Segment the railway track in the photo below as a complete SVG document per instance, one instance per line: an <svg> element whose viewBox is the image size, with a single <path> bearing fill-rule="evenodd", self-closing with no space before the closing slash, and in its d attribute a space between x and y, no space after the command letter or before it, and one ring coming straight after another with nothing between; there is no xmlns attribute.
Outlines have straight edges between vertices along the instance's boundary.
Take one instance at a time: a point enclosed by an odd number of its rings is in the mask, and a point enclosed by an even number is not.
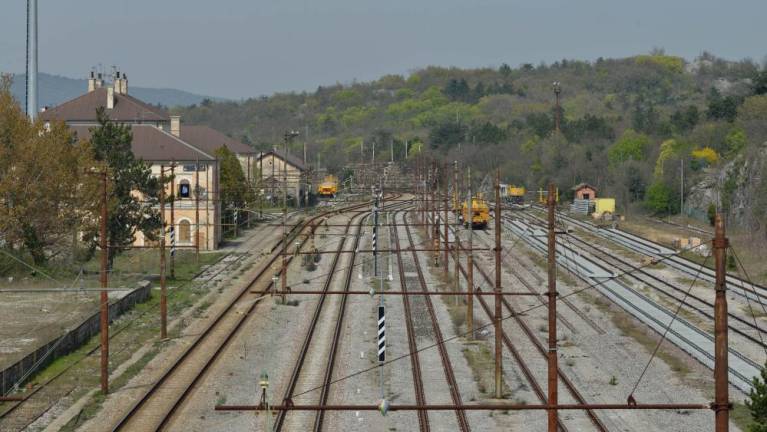
<svg viewBox="0 0 767 432"><path fill-rule="evenodd" d="M344 229L344 237L340 240L329 271L323 286L318 300L296 361L292 370L283 398L284 403L287 404L291 401L300 378L320 320L327 297L323 294L329 291L336 274L336 270L346 243L346 236L349 232L352 222L350 217ZM328 354L327 366L323 378L323 384L320 394L320 405L327 402L329 386L332 379L336 353L340 338L347 296L343 294L341 300L331 343ZM288 411L280 411L275 418L273 431L282 431L289 415ZM353 262L357 252L352 252L350 257L352 264L347 269L343 290L348 291L353 271ZM324 411L317 411L311 430L318 431L322 430ZM358 227L360 228L366 216L359 217ZM360 238L356 235L354 251L356 250Z"/></svg>
<svg viewBox="0 0 767 432"><path fill-rule="evenodd" d="M169 367L129 411L112 427L113 431L156 431L165 429L179 408L223 351L249 318L273 283L269 277L271 266L280 258L280 254L275 252L281 243L272 248L272 256L251 281L226 306L203 331ZM313 223L322 217L343 211L341 209L312 217L292 233L297 234L308 227L317 228ZM305 235L300 244L302 246L309 238ZM259 293L255 294L253 289L260 287ZM368 204L361 204L350 208L357 208ZM288 257L289 263L293 257Z"/></svg>
<svg viewBox="0 0 767 432"><path fill-rule="evenodd" d="M590 253L596 258L601 260L606 265L616 269L617 273L643 284L658 292L672 301L683 305L713 323L714 317L713 312L715 304L681 287L673 284L651 273L641 266L636 265L616 255L608 252L576 236L571 235L567 238L574 241L581 248ZM767 345L758 335L767 332L765 328L734 313L731 308L727 315L733 320L728 322L728 328L748 341L755 344L763 350L767 350ZM748 333L749 329L755 331L758 336ZM538 217L533 217L534 221L539 221Z"/></svg>
<svg viewBox="0 0 767 432"><path fill-rule="evenodd" d="M561 212L557 212L557 218L588 232L623 246L638 254L657 259L663 259L664 263L693 277L697 276L712 283L715 279L715 273L713 269L700 265L678 255L677 251L654 241L617 229L607 228L600 228L592 224L567 216ZM728 290L735 294L767 305L767 287L749 282L734 275L728 274L726 278Z"/></svg>
<svg viewBox="0 0 767 432"><path fill-rule="evenodd" d="M406 329L410 356L416 402L419 405L426 405L426 400L421 372L420 359L416 339L416 332L414 327L409 296L404 294L402 297L405 316ZM398 267L400 284L403 292L407 292L407 285L399 239L396 227L392 226L390 230L395 241L395 246L397 250L396 256ZM417 412L420 432L426 432L430 431L428 411L420 410ZM396 224L398 214L394 214L394 219Z"/></svg>
<svg viewBox="0 0 767 432"><path fill-rule="evenodd" d="M446 380L448 384L450 394L453 404L458 405L463 404L450 359L445 346L442 342L444 340L436 315L431 296L423 296L423 300L426 305L430 319L432 324L432 328ZM411 251L419 283L422 291L429 291L421 267L417 251ZM471 431L465 411L456 409L455 413L457 422L460 430L464 432ZM403 218L405 229L410 249L415 248L415 245L407 218ZM398 234L395 238L398 246L399 244Z"/></svg>
<svg viewBox="0 0 767 432"><path fill-rule="evenodd" d="M571 250L568 255L568 245L557 243L558 261L561 266L575 271L579 278L590 284L594 283L597 290L618 306L637 318L659 334L665 334L668 339L708 368L713 368L713 337L685 319L678 316L671 322L675 314L657 302L615 278L611 271L587 256ZM730 346L729 353L729 372L731 384L748 393L751 387L751 377L759 375L760 365ZM521 236L532 248L545 254L546 246L538 236L529 234L534 229L522 221L516 220L508 225L516 234Z"/></svg>
<svg viewBox="0 0 767 432"><path fill-rule="evenodd" d="M504 331L502 337L504 344L509 350L538 397L542 403L546 402L547 398L540 385L531 370ZM548 350L540 341L524 320L520 316L518 312L505 298L501 297L502 304L506 310L513 318L515 322L522 330L544 360L546 359ZM587 403L583 396L562 370L558 368L558 376L573 398L580 404ZM587 416L598 431L606 432L607 428L593 410L586 410ZM479 266L478 260L474 260L474 267L489 286L494 286L494 282L483 267ZM483 295L478 295L477 298L486 314L491 321L494 319L494 314ZM557 424L560 430L567 431L566 426L560 419ZM462 263L458 265L462 274L467 278L467 273ZM477 287L476 292L482 292Z"/></svg>
<svg viewBox="0 0 767 432"><path fill-rule="evenodd" d="M83 357L64 368L41 384L35 386L33 390L25 394L23 400L12 404L8 409L0 413L0 426L1 430L21 431L27 428L53 408L62 398L66 397L75 390L79 382L61 391L57 391L54 395L46 394L52 383L62 378L67 373L100 350L98 345L89 351ZM231 260L206 278L203 283L208 283L230 268L242 262L247 255L243 254L238 254L235 260ZM109 337L111 341L118 337L121 333L132 326L135 320L131 320L126 324L116 329L111 329ZM209 267L216 266L237 252L232 251L221 257ZM190 280L195 280L208 270L204 269L192 276ZM269 252L273 252L281 243L277 242ZM253 232L248 239L260 234L260 232Z"/></svg>

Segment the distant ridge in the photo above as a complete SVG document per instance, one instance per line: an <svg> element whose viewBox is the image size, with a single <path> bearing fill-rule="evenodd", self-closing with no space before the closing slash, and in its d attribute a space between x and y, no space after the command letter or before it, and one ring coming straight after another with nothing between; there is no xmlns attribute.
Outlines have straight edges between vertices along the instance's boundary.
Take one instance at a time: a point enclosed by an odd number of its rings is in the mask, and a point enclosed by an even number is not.
<svg viewBox="0 0 767 432"><path fill-rule="evenodd" d="M76 79L44 73L40 73L38 81L39 106L55 106L80 95L87 91L87 79ZM148 103L155 105L162 105L167 107L182 106L189 106L201 103L204 99L219 100L224 100L175 89L158 89L129 86L129 93L134 96ZM11 89L12 93L19 103L23 105L25 97L25 74L14 74Z"/></svg>

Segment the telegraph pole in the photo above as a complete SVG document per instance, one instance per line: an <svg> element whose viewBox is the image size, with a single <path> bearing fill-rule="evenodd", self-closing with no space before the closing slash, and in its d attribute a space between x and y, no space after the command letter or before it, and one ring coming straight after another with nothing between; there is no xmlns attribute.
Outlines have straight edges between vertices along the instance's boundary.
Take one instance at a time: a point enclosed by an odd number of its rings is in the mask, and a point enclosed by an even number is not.
<svg viewBox="0 0 767 432"><path fill-rule="evenodd" d="M298 131L287 131L284 136L283 174L283 184L282 189L283 195L282 218L282 258L281 262L282 266L281 273L281 287L282 289L281 300L284 305L286 298L284 294L287 290L287 232L286 228L287 222L287 164L288 146L291 139L299 135Z"/></svg>
<svg viewBox="0 0 767 432"><path fill-rule="evenodd" d="M473 293L474 289L473 274L473 206L471 182L471 168L468 166L467 185L467 207L468 221L464 221L468 224L469 233L468 238L467 265L467 320L468 334L470 340L474 338L473 329L474 331L473 316Z"/></svg>
<svg viewBox="0 0 767 432"><path fill-rule="evenodd" d="M199 173L199 157L196 161L195 170L195 255L196 265L199 266L200 248L200 219L199 210L200 196Z"/></svg>
<svg viewBox="0 0 767 432"><path fill-rule="evenodd" d="M555 94L556 100L555 123L555 128L556 132L560 132L560 101L561 85L559 81L554 81L552 85L553 90Z"/></svg>
<svg viewBox="0 0 767 432"><path fill-rule="evenodd" d="M728 247L728 240L725 235L725 222L720 212L715 219L715 237L713 241L713 247L715 262L715 331L715 357L714 361L715 399L713 406L715 413L715 432L727 432L729 425L729 411L731 407L728 391L728 324L726 290L726 251Z"/></svg>
<svg viewBox="0 0 767 432"><path fill-rule="evenodd" d="M167 297L166 274L165 235L166 237L165 206L165 166L161 164L160 183L160 195L159 199L160 203L161 227L160 241L160 281L161 291L160 304L161 326L161 340L167 339Z"/></svg>
<svg viewBox="0 0 767 432"><path fill-rule="evenodd" d="M556 281L556 248L555 225L555 210L556 206L555 195L555 186L550 182L548 190L548 259L547 263L548 277L548 354L548 405L555 406L558 402L558 381L556 311L557 292ZM548 432L557 432L557 408L548 410Z"/></svg>
<svg viewBox="0 0 767 432"><path fill-rule="evenodd" d="M102 394L106 395L109 389L109 302L107 289L108 287L108 257L109 253L107 237L108 200L107 187L107 170L102 170L101 175L102 187L100 229L100 283L102 290L100 293L100 343L101 347L100 358L100 378Z"/></svg>
<svg viewBox="0 0 767 432"><path fill-rule="evenodd" d="M448 182L449 176L447 170L447 165L443 162L443 173L444 177L443 192L443 212L444 220L443 224L444 228L444 273L447 279L449 276L449 271L448 269L449 259L448 214ZM456 273L456 279L458 276Z"/></svg>
<svg viewBox="0 0 767 432"><path fill-rule="evenodd" d="M176 165L174 160L171 165L171 175L170 214L170 238L171 242L170 259L170 278L175 280L175 258L176 246L175 217L175 165Z"/></svg>
<svg viewBox="0 0 767 432"><path fill-rule="evenodd" d="M495 210L495 310L494 322L495 324L495 397L500 400L503 397L502 368L502 354L501 301L500 297L501 287L501 215L500 192L500 171L497 169L495 183L495 199L496 203Z"/></svg>

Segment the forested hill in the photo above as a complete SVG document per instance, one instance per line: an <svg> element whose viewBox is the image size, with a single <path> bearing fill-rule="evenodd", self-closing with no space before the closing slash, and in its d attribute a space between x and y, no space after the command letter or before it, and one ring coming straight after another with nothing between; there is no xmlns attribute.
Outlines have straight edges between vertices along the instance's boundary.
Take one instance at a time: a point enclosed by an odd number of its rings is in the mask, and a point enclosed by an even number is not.
<svg viewBox="0 0 767 432"><path fill-rule="evenodd" d="M184 121L208 124L261 149L279 143L283 131L290 129L308 130L310 155L321 154L322 165L339 172L346 162L359 160L362 140L369 159L373 141L388 158L389 142L393 140L397 159L404 156L404 140L452 160L458 158L474 165L476 173L499 166L506 180L536 188L552 177L563 189L582 181L592 183L625 204L640 202L654 212L678 212L680 159L688 169L687 191L708 176L722 171L747 150L756 151L767 138L763 124L767 118L766 96L767 76L760 66L749 60L730 62L705 54L691 61L659 52L620 59L564 60L550 64L474 69L427 67L405 76L389 75L372 82L322 86L312 93L286 93L240 102L210 102L178 110ZM561 82L562 134L554 133L554 104L553 81ZM705 208L711 203L704 198L696 206Z"/></svg>

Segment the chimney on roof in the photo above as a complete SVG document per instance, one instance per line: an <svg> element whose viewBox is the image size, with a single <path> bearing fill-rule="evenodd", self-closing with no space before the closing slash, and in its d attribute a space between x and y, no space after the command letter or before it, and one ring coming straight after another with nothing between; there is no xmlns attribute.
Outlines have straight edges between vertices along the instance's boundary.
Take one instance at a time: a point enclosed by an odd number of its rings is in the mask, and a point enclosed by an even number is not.
<svg viewBox="0 0 767 432"><path fill-rule="evenodd" d="M95 90L96 88L96 82L95 73L96 72L92 71L90 72L90 76L88 79L88 91L89 93Z"/></svg>
<svg viewBox="0 0 767 432"><path fill-rule="evenodd" d="M170 118L170 133L176 137L180 137L180 116L178 115L171 115Z"/></svg>
<svg viewBox="0 0 767 432"><path fill-rule="evenodd" d="M110 110L114 108L114 87L108 87L107 90L107 109L111 109Z"/></svg>
<svg viewBox="0 0 767 432"><path fill-rule="evenodd" d="M118 71L115 76L114 85L115 93L124 95L127 94L127 75L122 74Z"/></svg>
<svg viewBox="0 0 767 432"><path fill-rule="evenodd" d="M97 76L97 78L95 82L95 87L96 89L104 87L103 86L103 82L102 73L98 73Z"/></svg>

